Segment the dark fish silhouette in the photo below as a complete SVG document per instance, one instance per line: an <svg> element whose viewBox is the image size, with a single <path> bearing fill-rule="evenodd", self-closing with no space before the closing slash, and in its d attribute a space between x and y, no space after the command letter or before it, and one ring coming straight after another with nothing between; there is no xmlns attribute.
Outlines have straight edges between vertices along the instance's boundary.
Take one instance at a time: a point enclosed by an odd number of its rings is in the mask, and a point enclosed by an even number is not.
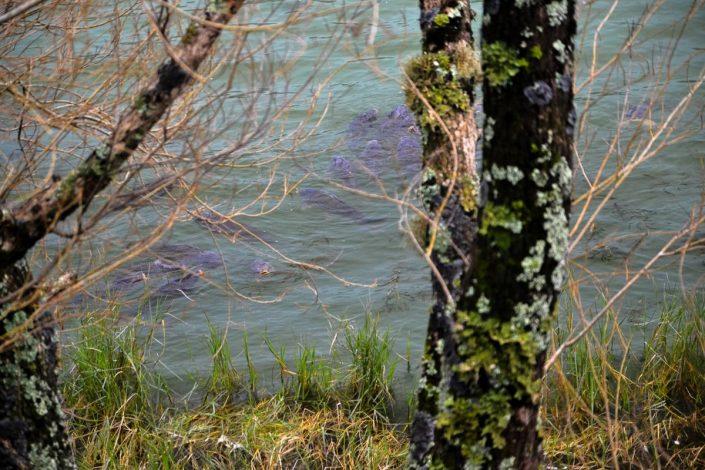
<svg viewBox="0 0 705 470"><path fill-rule="evenodd" d="M403 146L408 146L409 140L414 139L420 142L420 131L416 123L413 113L404 105L398 105L387 114L384 118L380 119L376 110L367 111L355 117L348 127L348 146L359 158L362 163L376 176L381 176L383 172L393 166L392 156L399 150L399 146L402 141L407 141ZM418 170L408 169L408 173L414 173ZM416 165L409 163L408 167L412 168ZM412 156L408 151L405 156Z"/></svg>
<svg viewBox="0 0 705 470"><path fill-rule="evenodd" d="M395 151L400 140L406 137L413 136L420 140L420 131L410 110L405 105L400 105L393 109L382 122L380 126L380 130L378 139L385 150L388 150L390 154Z"/></svg>
<svg viewBox="0 0 705 470"><path fill-rule="evenodd" d="M335 195L326 191L313 188L301 188L299 193L303 201L307 204L321 209L329 213L350 219L362 223L372 223L380 221L384 219L370 219L357 209L351 206Z"/></svg>
<svg viewBox="0 0 705 470"><path fill-rule="evenodd" d="M197 272L189 272L176 279L170 280L161 285L155 292L153 296L156 297L174 297L182 295L188 298L187 294L193 291L201 278L204 274L202 270L198 270Z"/></svg>
<svg viewBox="0 0 705 470"><path fill-rule="evenodd" d="M204 268L209 269L221 266L223 262L219 253L209 250L205 250L186 244L181 245L177 244L172 245L166 244L158 246L155 250L161 257L149 265L149 273L171 272L180 269L189 269Z"/></svg>
<svg viewBox="0 0 705 470"><path fill-rule="evenodd" d="M149 282L151 278L167 275L176 271L193 272L220 267L223 263L219 254L213 251L200 249L190 245L165 245L158 246L154 249L161 257L151 262L133 265L125 275L112 282L105 293L114 293L123 292L134 289L138 284Z"/></svg>
<svg viewBox="0 0 705 470"><path fill-rule="evenodd" d="M630 105L627 110L625 114L625 118L629 120L636 120L643 119L649 109L649 104L644 103L637 105Z"/></svg>
<svg viewBox="0 0 705 470"><path fill-rule="evenodd" d="M378 140L370 140L366 145L364 149L360 155L360 159L364 162L365 166L376 175L378 176L389 154L384 149Z"/></svg>
<svg viewBox="0 0 705 470"><path fill-rule="evenodd" d="M383 140L387 136L392 136L396 137L398 133L413 133L418 134L419 132L414 116L408 108L404 105L399 105L393 109L381 123L380 128L382 132L380 136Z"/></svg>
<svg viewBox="0 0 705 470"><path fill-rule="evenodd" d="M148 278L142 270L134 272L131 272L111 282L105 292L106 293L118 293L133 289L138 284L146 282Z"/></svg>
<svg viewBox="0 0 705 470"><path fill-rule="evenodd" d="M271 274L273 271L271 264L261 259L255 259L250 263L249 268L254 274L263 275Z"/></svg>
<svg viewBox="0 0 705 470"><path fill-rule="evenodd" d="M356 116L350 123L347 130L347 143L350 150L356 153L360 151L370 139L376 138L379 126L378 117L378 111L375 109L371 109Z"/></svg>
<svg viewBox="0 0 705 470"><path fill-rule="evenodd" d="M200 225L210 230L224 235L228 237L233 241L240 239L247 239L253 241L258 241L258 238L270 243L267 235L241 222L237 222L225 217L222 217L209 210L203 210L192 213L195 221Z"/></svg>
<svg viewBox="0 0 705 470"><path fill-rule="evenodd" d="M328 174L332 179L336 179L351 187L356 187L355 177L352 165L349 160L341 156L333 156L328 169Z"/></svg>
<svg viewBox="0 0 705 470"><path fill-rule="evenodd" d="M422 148L420 140L417 136L408 135L401 138L396 149L397 158L401 168L406 176L410 177L421 171L422 155Z"/></svg>

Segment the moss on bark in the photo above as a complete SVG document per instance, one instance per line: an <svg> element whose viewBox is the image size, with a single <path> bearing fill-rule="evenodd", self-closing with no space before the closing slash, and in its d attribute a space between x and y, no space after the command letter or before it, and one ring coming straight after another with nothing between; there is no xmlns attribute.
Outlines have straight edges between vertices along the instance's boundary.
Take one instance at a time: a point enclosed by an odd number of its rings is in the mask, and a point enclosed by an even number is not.
<svg viewBox="0 0 705 470"><path fill-rule="evenodd" d="M567 246L569 198L571 188L572 88L563 83L572 76L573 37L575 33L574 0L557 5L540 2L501 2L485 0L483 23L483 101L485 115L483 149L483 203L479 209L477 233L447 224L452 241L465 238L472 264L453 280L455 301L439 306L438 299L431 316L419 394L420 410L412 431L412 464L418 468L537 468L541 461L541 440L538 427L539 383L557 300L564 278L563 260ZM435 128L426 125L425 155L435 157L445 143ZM443 177L448 166L428 159L426 165L434 169L434 178L429 180L444 198ZM433 45L437 49L441 38L438 21L426 25L432 31ZM431 96L445 96L434 82ZM432 189L427 187L423 197L433 203ZM442 269L448 257L435 256ZM434 5L436 14L445 12L448 7ZM422 1L422 29L425 9ZM463 110L452 104L451 110Z"/></svg>

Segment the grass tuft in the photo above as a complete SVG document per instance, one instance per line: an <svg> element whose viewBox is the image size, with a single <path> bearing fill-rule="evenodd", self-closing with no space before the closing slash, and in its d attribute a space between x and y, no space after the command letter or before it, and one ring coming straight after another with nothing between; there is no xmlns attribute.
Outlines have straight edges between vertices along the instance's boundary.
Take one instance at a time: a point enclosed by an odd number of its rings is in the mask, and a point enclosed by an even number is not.
<svg viewBox="0 0 705 470"><path fill-rule="evenodd" d="M405 427L391 423L392 383L396 364L389 334L380 330L378 322L368 317L359 329L346 328L344 346L348 361L340 364L318 354L314 348L302 345L290 368L285 351L264 338L280 371L281 388L267 395L257 388L257 374L249 354L248 338L244 342L244 354L250 379L245 382L234 368L226 334L210 327L211 374L203 386L205 396L200 406L175 405L180 399L170 392L148 358L152 332L138 333L134 324L120 325L113 315L86 320L80 327L74 344L66 348L71 366L64 377L64 390L80 468L404 468L409 444ZM705 468L705 303L689 300L663 305L654 327L637 342L628 340L615 313L566 353L544 379L542 415L547 462L554 468L654 468ZM557 344L565 334L557 330L554 340ZM407 402L412 405L414 395L410 392Z"/></svg>
<svg viewBox="0 0 705 470"><path fill-rule="evenodd" d="M345 340L347 348L351 355L351 364L348 377L347 390L352 401L356 401L358 406L366 410L382 412L388 407L393 398L391 385L397 363L393 359L393 345L388 332L380 333L378 321L367 316L361 329L355 331L350 327L346 328Z"/></svg>
<svg viewBox="0 0 705 470"><path fill-rule="evenodd" d="M81 468L397 468L404 465L407 448L405 429L389 422L382 405L391 399L391 383L394 367L391 361L391 345L388 335L380 333L376 322L368 320L358 332L349 329L346 344L353 360L335 372L330 362L318 356L314 348L302 346L295 360L295 373L286 364L285 351L275 349L270 340L264 339L281 371L282 388L269 397L257 391L257 373L249 354L248 337L244 337L243 351L250 379L245 382L234 368L226 333L210 326L208 339L212 362L211 372L204 385L204 400L198 407L176 406L178 398L172 395L146 358L151 332L141 338L134 323L120 325L115 316L86 321L79 329L78 340L65 351L73 365L64 377L66 402L71 412L70 427L76 443L78 462ZM247 397L238 403L234 397Z"/></svg>
<svg viewBox="0 0 705 470"><path fill-rule="evenodd" d="M701 301L687 300L683 302L670 302L662 307L652 332L644 335L643 344L628 341L615 314L564 355L562 367L555 367L545 380L543 418L545 423L546 451L550 462L574 468L634 467L705 468L705 306Z"/></svg>

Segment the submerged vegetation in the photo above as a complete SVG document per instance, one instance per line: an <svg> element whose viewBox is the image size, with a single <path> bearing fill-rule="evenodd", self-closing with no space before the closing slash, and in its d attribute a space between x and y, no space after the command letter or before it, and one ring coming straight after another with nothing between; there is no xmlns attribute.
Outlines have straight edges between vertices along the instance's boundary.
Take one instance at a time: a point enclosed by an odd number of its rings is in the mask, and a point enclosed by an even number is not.
<svg viewBox="0 0 705 470"><path fill-rule="evenodd" d="M289 364L286 352L265 339L273 357L273 364L281 373L272 391L260 387L247 353L234 358L225 332L211 326L209 341L212 361L210 375L200 379L198 399L173 392L157 370L155 354L150 348L155 339L153 329L140 330L140 322L120 323L114 314L90 317L78 328L73 342L66 348L67 364L63 388L80 467L141 468L230 468L234 466L258 468L404 468L408 449L406 421L410 415L392 407L395 398L392 388L396 360L392 340L369 316L358 330L348 326L342 346L331 356L321 354L312 347L301 345ZM564 355L562 364L555 366L544 380L544 402L541 410L547 459L554 468L651 467L655 461L666 467L679 468L705 466L705 303L697 301L666 302L656 317L655 328L629 343L615 314ZM553 333L556 343L564 334L561 328ZM236 369L238 359L244 362L246 373ZM572 328L570 317L562 328Z"/></svg>

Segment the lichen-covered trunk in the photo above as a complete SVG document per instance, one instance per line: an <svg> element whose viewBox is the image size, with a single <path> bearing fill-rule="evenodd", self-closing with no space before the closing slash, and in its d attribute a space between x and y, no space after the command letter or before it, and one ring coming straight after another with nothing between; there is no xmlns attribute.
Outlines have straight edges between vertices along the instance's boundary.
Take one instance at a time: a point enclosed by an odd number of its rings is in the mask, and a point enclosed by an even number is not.
<svg viewBox="0 0 705 470"><path fill-rule="evenodd" d="M421 385L418 392L417 409L411 432L410 462L412 467L421 467L428 460L434 441L435 420L441 408L443 383L456 361L453 328L456 304L462 296L461 281L469 273L472 248L477 227L476 220L477 181L475 163L475 148L478 137L473 108L473 86L480 67L474 50L471 28L472 11L467 0L420 0L420 22L423 35L422 54L411 60L407 66L408 84L406 88L407 101L421 127L423 139L423 170L419 196L429 217L436 222L428 227L425 241L435 270L432 280L434 303L430 314L421 372Z"/></svg>
<svg viewBox="0 0 705 470"><path fill-rule="evenodd" d="M442 361L449 363L437 387L438 414L428 433L434 439L426 460L417 465L453 468L539 468L542 456L538 419L540 379L559 293L564 279L564 259L568 238L568 219L572 172L571 165L572 139L574 122L572 72L575 1L571 0L545 1L483 1L482 56L484 125L482 155L482 195L471 269L461 278L457 306L448 319L452 349L444 345Z"/></svg>
<svg viewBox="0 0 705 470"><path fill-rule="evenodd" d="M65 469L74 467L70 440L64 425L64 417L57 381L57 345L54 328L49 315L45 314L36 315L35 306L40 295L38 290L30 288L5 305L0 305L0 337L5 341L12 341L11 346L0 347L0 389L4 393L0 399L0 468L27 469ZM0 269L0 298L11 297L31 282L31 275L23 261Z"/></svg>

